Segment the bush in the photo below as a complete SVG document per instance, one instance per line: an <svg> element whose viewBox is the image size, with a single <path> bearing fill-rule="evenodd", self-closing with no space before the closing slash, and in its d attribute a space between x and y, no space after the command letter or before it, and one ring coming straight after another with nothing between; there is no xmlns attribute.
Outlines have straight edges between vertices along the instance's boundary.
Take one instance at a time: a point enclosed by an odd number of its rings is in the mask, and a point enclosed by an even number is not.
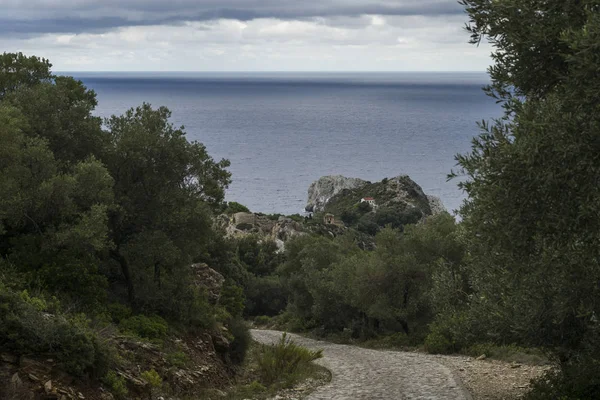
<svg viewBox="0 0 600 400"><path fill-rule="evenodd" d="M114 371L109 371L102 380L107 386L111 393L120 399L127 397L128 391L126 384L125 378L117 375Z"/></svg>
<svg viewBox="0 0 600 400"><path fill-rule="evenodd" d="M279 277L275 276L257 277L251 276L248 280L245 290L246 300L246 308L244 311L245 315L250 316L262 315L273 316L280 314L285 308L287 304L287 295Z"/></svg>
<svg viewBox="0 0 600 400"><path fill-rule="evenodd" d="M150 370L142 372L141 377L142 379L148 383L151 387L152 388L157 388L161 386L162 384L162 379L158 373L153 369Z"/></svg>
<svg viewBox="0 0 600 400"><path fill-rule="evenodd" d="M169 353L168 353L165 358L168 363L169 364L176 367L181 368L185 367L190 362L190 358L189 357L185 352L181 351L174 351Z"/></svg>
<svg viewBox="0 0 600 400"><path fill-rule="evenodd" d="M221 295L219 299L219 303L231 316L236 317L241 316L244 310L244 306L245 300L244 293L243 289L231 281L228 281L223 287L221 291Z"/></svg>
<svg viewBox="0 0 600 400"><path fill-rule="evenodd" d="M108 310L110 314L112 321L117 324L123 320L128 318L132 316L132 311L130 307L124 305L119 303L113 303L108 306Z"/></svg>
<svg viewBox="0 0 600 400"><path fill-rule="evenodd" d="M245 322L240 318L234 318L229 323L228 328L234 339L231 344L229 354L231 361L237 364L241 364L244 360L252 339L248 328Z"/></svg>
<svg viewBox="0 0 600 400"><path fill-rule="evenodd" d="M442 333L438 331L433 331L425 338L424 347L427 352L433 354L449 354L455 352L455 347L451 340Z"/></svg>
<svg viewBox="0 0 600 400"><path fill-rule="evenodd" d="M548 399L569 400L594 400L600 398L600 367L597 360L581 358L577 363L562 364L560 370L551 370L541 377L532 382L531 391L523 397L526 400L544 400Z"/></svg>
<svg viewBox="0 0 600 400"><path fill-rule="evenodd" d="M269 385L281 380L288 379L303 369L307 368L311 362L322 357L322 351L312 351L297 345L284 333L279 342L273 345L264 345L258 359L258 372L263 383Z"/></svg>
<svg viewBox="0 0 600 400"><path fill-rule="evenodd" d="M122 320L119 325L122 331L147 339L162 339L167 335L168 329L168 324L164 319L158 316L153 316L138 315Z"/></svg>
<svg viewBox="0 0 600 400"><path fill-rule="evenodd" d="M20 354L47 354L57 359L63 368L68 372L77 376L90 375L103 375L109 361L110 356L105 347L88 327L83 324L70 321L61 315L44 313L38 307L42 306L43 302L34 300L24 301L21 295L0 287L0 348Z"/></svg>

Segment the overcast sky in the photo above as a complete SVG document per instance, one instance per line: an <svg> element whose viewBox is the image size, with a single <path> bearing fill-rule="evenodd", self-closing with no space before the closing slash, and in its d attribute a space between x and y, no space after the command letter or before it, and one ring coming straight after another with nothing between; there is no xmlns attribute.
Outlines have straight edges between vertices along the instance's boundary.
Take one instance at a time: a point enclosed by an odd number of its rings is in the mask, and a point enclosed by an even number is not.
<svg viewBox="0 0 600 400"><path fill-rule="evenodd" d="M468 18L456 0L0 0L0 51L19 51L49 58L57 71L484 71L490 63L490 47L486 44L476 47L467 43L469 37L463 28Z"/></svg>

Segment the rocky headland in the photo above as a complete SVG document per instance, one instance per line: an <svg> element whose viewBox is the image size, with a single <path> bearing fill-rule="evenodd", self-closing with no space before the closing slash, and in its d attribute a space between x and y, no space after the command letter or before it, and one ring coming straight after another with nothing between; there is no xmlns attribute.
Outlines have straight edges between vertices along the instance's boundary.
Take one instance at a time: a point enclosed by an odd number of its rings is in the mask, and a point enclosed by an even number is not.
<svg viewBox="0 0 600 400"><path fill-rule="evenodd" d="M386 178L379 182L371 182L356 178L350 178L338 175L336 176L325 176L312 183L308 190L308 198L306 210L310 212L328 212L334 214L338 214L355 204L360 203L363 198L373 198L377 207L392 207L402 211L412 208L420 210L424 216L437 214L446 211L440 199L434 196L427 196L421 187L406 174L391 178Z"/></svg>

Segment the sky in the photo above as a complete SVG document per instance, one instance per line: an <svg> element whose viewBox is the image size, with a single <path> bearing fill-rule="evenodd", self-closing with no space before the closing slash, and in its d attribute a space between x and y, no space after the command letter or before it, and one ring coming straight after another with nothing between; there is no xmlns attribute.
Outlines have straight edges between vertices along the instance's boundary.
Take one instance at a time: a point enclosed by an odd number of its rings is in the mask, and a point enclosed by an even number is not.
<svg viewBox="0 0 600 400"><path fill-rule="evenodd" d="M458 0L0 0L0 51L21 52L50 59L56 71L484 71L491 62L489 45L485 42L478 47L468 43L469 37L464 28L468 18Z"/></svg>

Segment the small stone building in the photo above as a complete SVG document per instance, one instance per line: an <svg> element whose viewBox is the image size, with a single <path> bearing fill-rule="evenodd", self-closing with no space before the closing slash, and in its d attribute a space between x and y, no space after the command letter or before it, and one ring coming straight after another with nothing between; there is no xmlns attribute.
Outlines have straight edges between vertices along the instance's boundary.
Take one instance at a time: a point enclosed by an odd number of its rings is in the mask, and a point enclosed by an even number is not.
<svg viewBox="0 0 600 400"><path fill-rule="evenodd" d="M372 197L365 197L361 199L361 203L365 203L364 202L368 203L371 207L375 207L376 205L375 199Z"/></svg>
<svg viewBox="0 0 600 400"><path fill-rule="evenodd" d="M324 222L326 225L330 225L335 224L335 219L333 214L328 213L324 215Z"/></svg>

